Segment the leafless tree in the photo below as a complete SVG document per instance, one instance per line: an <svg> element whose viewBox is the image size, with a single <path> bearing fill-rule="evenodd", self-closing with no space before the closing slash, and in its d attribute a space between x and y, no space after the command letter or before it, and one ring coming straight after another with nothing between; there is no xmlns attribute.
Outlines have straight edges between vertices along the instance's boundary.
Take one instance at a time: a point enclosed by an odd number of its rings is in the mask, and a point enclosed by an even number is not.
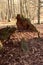
<svg viewBox="0 0 43 65"><path fill-rule="evenodd" d="M8 0L8 21L10 21L10 15L11 17L10 8L10 3L9 5L10 1L11 0Z"/></svg>
<svg viewBox="0 0 43 65"><path fill-rule="evenodd" d="M38 24L40 24L40 0L38 0Z"/></svg>

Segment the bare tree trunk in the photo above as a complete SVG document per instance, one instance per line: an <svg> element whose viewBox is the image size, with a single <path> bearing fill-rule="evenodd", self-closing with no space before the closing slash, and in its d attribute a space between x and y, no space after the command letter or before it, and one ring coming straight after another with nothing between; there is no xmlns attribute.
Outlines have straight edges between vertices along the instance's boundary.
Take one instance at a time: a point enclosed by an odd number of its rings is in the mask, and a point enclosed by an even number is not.
<svg viewBox="0 0 43 65"><path fill-rule="evenodd" d="M10 0L10 5L11 17L12 19L12 1L14 0Z"/></svg>
<svg viewBox="0 0 43 65"><path fill-rule="evenodd" d="M15 17L15 7L14 0L13 1L13 17Z"/></svg>
<svg viewBox="0 0 43 65"><path fill-rule="evenodd" d="M3 21L3 12L1 10L1 18Z"/></svg>
<svg viewBox="0 0 43 65"><path fill-rule="evenodd" d="M20 13L22 16L22 0L20 0Z"/></svg>
<svg viewBox="0 0 43 65"><path fill-rule="evenodd" d="M8 0L8 22L10 22L10 8L9 4L10 0Z"/></svg>
<svg viewBox="0 0 43 65"><path fill-rule="evenodd" d="M38 0L38 24L40 24L40 0Z"/></svg>
<svg viewBox="0 0 43 65"><path fill-rule="evenodd" d="M28 13L27 4L26 6L27 1L25 0L25 6L27 18L28 18Z"/></svg>

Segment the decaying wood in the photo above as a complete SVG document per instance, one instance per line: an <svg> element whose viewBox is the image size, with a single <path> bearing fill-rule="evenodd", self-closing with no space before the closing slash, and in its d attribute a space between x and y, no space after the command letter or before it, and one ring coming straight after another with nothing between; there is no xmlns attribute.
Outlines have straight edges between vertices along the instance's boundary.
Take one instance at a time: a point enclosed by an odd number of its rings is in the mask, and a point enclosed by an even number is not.
<svg viewBox="0 0 43 65"><path fill-rule="evenodd" d="M37 32L38 32L38 31L33 24L32 25L30 19L26 18L24 18L18 14L17 17L17 26L19 30L27 30L33 32L31 31Z"/></svg>

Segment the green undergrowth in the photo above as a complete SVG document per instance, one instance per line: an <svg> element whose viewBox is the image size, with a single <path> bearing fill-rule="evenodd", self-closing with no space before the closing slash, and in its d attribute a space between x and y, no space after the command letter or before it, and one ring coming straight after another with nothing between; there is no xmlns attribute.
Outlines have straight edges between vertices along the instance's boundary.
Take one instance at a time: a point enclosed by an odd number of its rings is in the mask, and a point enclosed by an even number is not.
<svg viewBox="0 0 43 65"><path fill-rule="evenodd" d="M17 29L13 27L7 27L0 30L0 40L5 40L9 38L12 33Z"/></svg>
<svg viewBox="0 0 43 65"><path fill-rule="evenodd" d="M24 38L23 38L20 43L21 43L21 49L25 52L29 51L28 50L28 44L25 40Z"/></svg>

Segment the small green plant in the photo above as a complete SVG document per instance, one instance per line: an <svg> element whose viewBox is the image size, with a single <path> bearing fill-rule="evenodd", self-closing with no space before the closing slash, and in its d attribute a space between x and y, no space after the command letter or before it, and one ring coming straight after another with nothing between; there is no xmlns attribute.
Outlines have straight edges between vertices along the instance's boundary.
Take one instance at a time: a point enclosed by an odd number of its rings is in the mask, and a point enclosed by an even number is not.
<svg viewBox="0 0 43 65"><path fill-rule="evenodd" d="M24 39L24 37L21 41L21 46L22 50L26 52L27 50L28 52L28 44Z"/></svg>

